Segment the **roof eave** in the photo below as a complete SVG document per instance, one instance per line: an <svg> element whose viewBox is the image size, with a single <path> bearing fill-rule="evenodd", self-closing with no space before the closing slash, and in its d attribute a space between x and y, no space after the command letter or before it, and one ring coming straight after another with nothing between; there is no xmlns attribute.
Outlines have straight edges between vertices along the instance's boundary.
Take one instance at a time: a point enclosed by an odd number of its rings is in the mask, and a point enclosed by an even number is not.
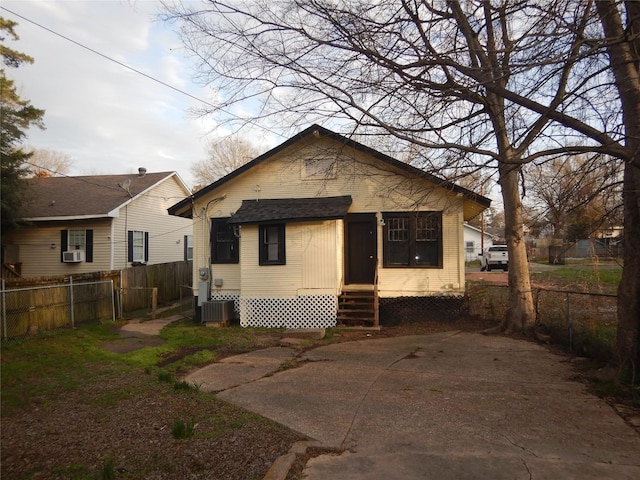
<svg viewBox="0 0 640 480"><path fill-rule="evenodd" d="M22 219L29 222L40 222L63 221L93 220L101 219L105 219L117 217L119 215L112 215L112 212L105 214L83 215L76 215L60 216L38 217L29 217Z"/></svg>

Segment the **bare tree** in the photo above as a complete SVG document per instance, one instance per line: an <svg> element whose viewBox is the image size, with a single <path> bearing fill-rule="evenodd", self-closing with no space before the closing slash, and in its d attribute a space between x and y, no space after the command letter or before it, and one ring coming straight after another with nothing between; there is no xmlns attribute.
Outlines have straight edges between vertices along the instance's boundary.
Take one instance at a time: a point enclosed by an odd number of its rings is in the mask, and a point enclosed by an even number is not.
<svg viewBox="0 0 640 480"><path fill-rule="evenodd" d="M509 307L501 328L519 331L532 323L534 315L523 230L523 212L519 181L525 165L561 153L600 151L628 162L634 157L620 139L616 99L611 93L608 61L602 53L602 36L591 0L550 0L457 1L383 0L370 4L357 1L295 0L279 2L255 0L245 2L211 1L203 11L181 6L171 7L166 18L180 21L186 45L200 61L199 79L216 87L222 99L217 113L248 99L258 105L252 121L275 119L289 125L332 119L362 135L385 135L420 147L428 153L421 165L425 170L495 168L505 208L505 234L510 252Z"/></svg>
<svg viewBox="0 0 640 480"><path fill-rule="evenodd" d="M605 226L622 225L621 212L622 200L621 196L622 172L622 164L601 155L590 156L584 155L558 157L546 162L530 166L526 169L527 201L530 206L529 213L532 222L541 230L549 226L553 237L568 242L588 237Z"/></svg>
<svg viewBox="0 0 640 480"><path fill-rule="evenodd" d="M31 176L42 177L59 176L68 175L73 165L73 160L68 155L49 149L38 149L33 151L33 154L26 165L27 170Z"/></svg>
<svg viewBox="0 0 640 480"><path fill-rule="evenodd" d="M221 140L211 142L208 149L208 158L195 163L191 168L191 171L198 184L205 185L212 183L230 173L259 155L259 151L252 144L237 137L228 137Z"/></svg>
<svg viewBox="0 0 640 480"><path fill-rule="evenodd" d="M601 0L596 2L599 16L606 38L606 44L623 114L623 123L625 160L623 198L624 220L624 265L622 277L618 290L618 323L617 344L620 366L632 374L632 380L637 380L637 374L640 367L640 254L640 174L640 2L627 1Z"/></svg>

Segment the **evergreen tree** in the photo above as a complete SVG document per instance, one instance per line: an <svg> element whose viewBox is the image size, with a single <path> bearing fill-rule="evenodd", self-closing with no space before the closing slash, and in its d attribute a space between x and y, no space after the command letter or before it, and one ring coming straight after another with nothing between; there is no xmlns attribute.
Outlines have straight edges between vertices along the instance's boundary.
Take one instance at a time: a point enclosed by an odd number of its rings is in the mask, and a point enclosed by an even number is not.
<svg viewBox="0 0 640 480"><path fill-rule="evenodd" d="M32 155L21 147L26 135L26 130L31 126L37 126L44 129L42 118L45 111L36 108L18 95L14 82L6 77L4 68L0 68L0 157L1 165L0 178L1 224L2 231L14 227L20 223L20 207L24 198L25 185L22 179L27 172L23 163ZM19 40L13 28L18 24L0 17L0 50L3 62L6 67L16 68L25 63L32 63L33 59L27 55L9 48L4 44L7 34L15 40Z"/></svg>

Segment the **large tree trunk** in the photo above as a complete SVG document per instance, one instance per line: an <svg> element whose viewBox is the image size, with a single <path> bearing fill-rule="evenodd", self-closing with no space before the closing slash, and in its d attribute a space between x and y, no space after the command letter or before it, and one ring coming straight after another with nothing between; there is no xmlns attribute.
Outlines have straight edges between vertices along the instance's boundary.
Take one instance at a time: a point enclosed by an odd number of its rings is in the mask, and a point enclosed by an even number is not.
<svg viewBox="0 0 640 480"><path fill-rule="evenodd" d="M618 320L617 346L619 361L622 368L629 371L637 378L640 373L638 369L640 365L640 211L638 206L640 187L640 170L632 164L625 164L623 197L624 201L624 252L623 256L624 266L621 281L618 288L617 316Z"/></svg>
<svg viewBox="0 0 640 480"><path fill-rule="evenodd" d="M501 187L504 206L505 222L505 235L508 247L509 259L509 302L506 316L502 321L501 329L508 332L515 331L522 331L533 326L535 319L535 312L529 274L529 270L523 226L523 214L519 186L520 166L503 163L499 168L500 177L499 182Z"/></svg>
<svg viewBox="0 0 640 480"><path fill-rule="evenodd" d="M629 154L625 164L623 196L624 208L624 265L622 277L618 290L618 322L617 349L621 368L630 371L637 378L640 361L640 54L640 39L636 38L640 32L640 5L636 2L625 2L627 27L624 26L615 1L600 0L596 4L601 23L607 39L611 66L622 105L626 138L625 147Z"/></svg>

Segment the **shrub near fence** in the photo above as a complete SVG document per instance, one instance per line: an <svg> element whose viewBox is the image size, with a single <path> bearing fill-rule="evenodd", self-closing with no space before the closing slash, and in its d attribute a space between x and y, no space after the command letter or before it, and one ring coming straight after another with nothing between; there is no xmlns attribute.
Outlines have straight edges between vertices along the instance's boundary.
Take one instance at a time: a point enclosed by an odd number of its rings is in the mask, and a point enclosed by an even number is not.
<svg viewBox="0 0 640 480"><path fill-rule="evenodd" d="M617 299L616 295L550 289L546 288L533 288L533 294L536 311L536 331L549 336L553 343L562 345L574 353L605 361L613 358L617 328ZM467 282L467 294L469 302L469 313L484 319L499 321L505 317L508 303L508 286Z"/></svg>

